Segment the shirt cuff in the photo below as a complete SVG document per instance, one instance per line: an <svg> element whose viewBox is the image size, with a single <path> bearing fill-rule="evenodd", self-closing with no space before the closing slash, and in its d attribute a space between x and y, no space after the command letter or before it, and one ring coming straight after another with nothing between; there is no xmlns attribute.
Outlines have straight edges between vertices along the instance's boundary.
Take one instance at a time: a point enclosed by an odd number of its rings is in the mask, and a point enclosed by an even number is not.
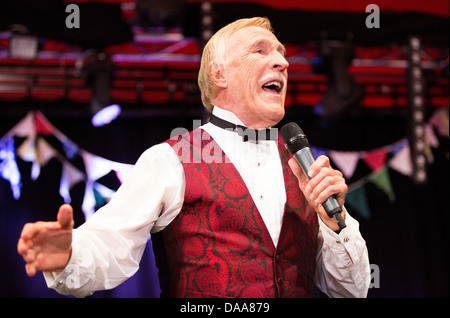
<svg viewBox="0 0 450 318"><path fill-rule="evenodd" d="M71 257L68 263L64 269L60 272L43 272L44 279L48 287L54 290L63 295L71 295L77 297L84 297L88 296L94 292L87 292L81 287L80 280L81 274L79 266L80 260L79 261L80 255L77 253L76 244L72 244L72 250Z"/></svg>
<svg viewBox="0 0 450 318"><path fill-rule="evenodd" d="M359 263L360 259L360 253L359 249L355 244L361 240L363 240L360 234L359 229L359 225L358 221L353 218L344 207L345 215L345 219L346 227L339 232L338 234L323 223L319 216L319 220L320 228L322 233L324 244L329 248L336 251L340 257L342 261L349 266Z"/></svg>

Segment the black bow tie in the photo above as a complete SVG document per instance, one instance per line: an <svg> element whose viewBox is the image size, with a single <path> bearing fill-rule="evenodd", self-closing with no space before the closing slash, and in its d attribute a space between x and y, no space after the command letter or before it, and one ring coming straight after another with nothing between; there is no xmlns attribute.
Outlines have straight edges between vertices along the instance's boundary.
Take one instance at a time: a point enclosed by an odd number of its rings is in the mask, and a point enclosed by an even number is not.
<svg viewBox="0 0 450 318"><path fill-rule="evenodd" d="M254 141L269 140L273 140L278 141L278 128L269 128L256 130L254 129L248 128L244 126L234 124L228 121L222 119L212 114L209 122L221 128L232 131L239 133L237 134L242 137L244 142L250 140Z"/></svg>

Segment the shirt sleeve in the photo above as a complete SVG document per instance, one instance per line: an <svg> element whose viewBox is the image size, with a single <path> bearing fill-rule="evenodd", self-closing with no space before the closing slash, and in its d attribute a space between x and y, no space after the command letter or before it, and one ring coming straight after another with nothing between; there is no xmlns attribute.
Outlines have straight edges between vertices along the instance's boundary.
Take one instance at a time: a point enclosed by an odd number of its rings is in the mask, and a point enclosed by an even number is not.
<svg viewBox="0 0 450 318"><path fill-rule="evenodd" d="M347 227L341 230L339 235L330 229L319 219L320 228L318 236L318 245L316 261L316 283L320 290L330 297L355 297L360 298L367 297L368 290L370 283L370 267L367 246L359 231L359 223L345 210L346 216L345 222Z"/></svg>
<svg viewBox="0 0 450 318"><path fill-rule="evenodd" d="M69 263L61 273L45 272L44 275L47 285L62 294L68 294L78 297L85 297L96 291L114 288L131 276L138 270L140 261L146 245L150 232L155 232L167 225L178 213L182 207L185 187L185 180L182 166L177 156L171 147L165 143L152 147L143 153L133 168L131 173L107 205L98 210L91 218L78 228L73 231L72 254Z"/></svg>

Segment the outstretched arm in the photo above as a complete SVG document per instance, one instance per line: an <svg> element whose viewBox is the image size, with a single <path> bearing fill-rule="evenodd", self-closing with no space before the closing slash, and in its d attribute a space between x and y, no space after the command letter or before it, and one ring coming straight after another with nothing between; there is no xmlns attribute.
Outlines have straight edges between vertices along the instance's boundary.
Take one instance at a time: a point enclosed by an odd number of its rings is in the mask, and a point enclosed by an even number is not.
<svg viewBox="0 0 450 318"><path fill-rule="evenodd" d="M181 208L183 202L185 181L183 169L179 158L170 146L165 143L151 147L141 156L130 174L109 203L100 209L83 224L73 231L72 208L63 204L58 214L58 222L40 222L25 225L23 232L18 244L18 250L27 263L26 268L28 275L33 276L38 271L43 271L47 286L62 294L84 297L96 291L114 288L136 273L150 233L160 231L175 218Z"/></svg>
<svg viewBox="0 0 450 318"><path fill-rule="evenodd" d="M18 242L18 252L24 259L26 263L25 267L27 274L31 277L35 275L37 271L62 271L70 259L71 252L72 232L74 224L73 217L73 210L70 205L64 204L59 209L56 222L44 222L28 223L24 226Z"/></svg>

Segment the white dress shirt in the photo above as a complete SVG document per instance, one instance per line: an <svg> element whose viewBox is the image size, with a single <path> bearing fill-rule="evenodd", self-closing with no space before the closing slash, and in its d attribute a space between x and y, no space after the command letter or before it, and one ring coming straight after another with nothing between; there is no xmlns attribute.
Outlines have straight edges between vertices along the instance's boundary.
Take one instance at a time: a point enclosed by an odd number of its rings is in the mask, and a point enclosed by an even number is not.
<svg viewBox="0 0 450 318"><path fill-rule="evenodd" d="M167 143L153 146L144 152L135 165L132 172L119 189L109 203L100 209L85 223L73 231L72 256L64 271L57 275L51 272L44 273L47 285L62 294L69 294L79 297L90 295L95 291L114 288L136 272L150 233L155 233L164 229L179 213L184 202L185 180L183 167L177 155ZM214 139L237 169L244 181L264 221L276 247L280 232L286 197L282 168L276 141L244 142L236 132L228 131L209 123L201 127ZM346 212L346 228L337 234L326 226L319 218L319 231L317 243L317 257L316 284L323 292L332 297L366 297L370 281L370 267L366 245L359 231L359 223ZM213 112L216 116L239 125L244 124L232 113L216 107Z"/></svg>

